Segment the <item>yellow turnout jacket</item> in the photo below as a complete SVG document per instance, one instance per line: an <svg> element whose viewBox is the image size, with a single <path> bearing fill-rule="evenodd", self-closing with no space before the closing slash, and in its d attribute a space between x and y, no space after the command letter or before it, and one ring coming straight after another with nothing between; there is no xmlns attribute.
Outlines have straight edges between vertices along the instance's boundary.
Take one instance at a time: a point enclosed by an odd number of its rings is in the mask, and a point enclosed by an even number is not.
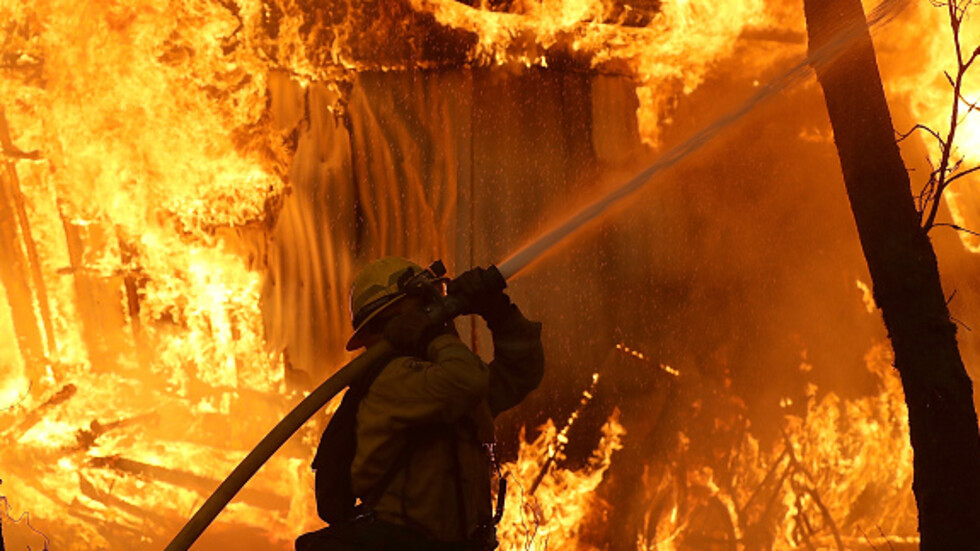
<svg viewBox="0 0 980 551"><path fill-rule="evenodd" d="M432 539L449 542L466 540L480 524L489 522L491 517L490 466L484 445L493 442L493 417L520 403L528 393L537 387L543 375L543 357L539 323L527 321L515 308L513 314L493 329L494 359L488 366L454 335L440 335L429 344L425 358L399 357L391 360L374 382L360 404L356 418L357 449L352 466L352 485L355 495L362 498L382 492L373 511L383 520L416 529ZM465 513L466 534L461 533L460 513ZM457 487L457 469L461 482L462 506Z"/></svg>

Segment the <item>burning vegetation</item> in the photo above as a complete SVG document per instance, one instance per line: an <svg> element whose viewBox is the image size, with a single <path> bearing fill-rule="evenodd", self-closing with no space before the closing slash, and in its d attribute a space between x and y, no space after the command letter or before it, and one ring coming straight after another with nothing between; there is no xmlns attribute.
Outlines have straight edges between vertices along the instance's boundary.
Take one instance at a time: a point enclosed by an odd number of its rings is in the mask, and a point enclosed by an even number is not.
<svg viewBox="0 0 980 551"><path fill-rule="evenodd" d="M502 259L562 216L727 111L807 54L802 12L796 2L571 0L515 1L398 0L393 2L199 1L81 2L0 0L0 488L6 549L159 549L288 407L346 360L347 290L357 266L386 253L446 261L452 272ZM544 324L549 371L539 396L499 421L509 486L501 549L599 550L915 549L918 545L907 408L872 298L838 171L829 126L815 83L787 90L658 178L659 182L522 276L512 289ZM295 536L317 526L310 464L325 412L269 462L195 547L291 549ZM874 36L897 128L948 129L949 86L942 71L957 75L948 18L926 3L913 3ZM975 233L933 231L955 315L967 326L980 303ZM980 227L980 192L967 177L945 191L937 226ZM980 157L980 117L970 117L979 86L967 75L960 88L960 137L951 157L968 168ZM914 135L901 143L913 175L931 173L943 147ZM486 328L461 319L463 336L485 355ZM960 332L966 364L980 356L980 339ZM910 51L910 33L924 44Z"/></svg>

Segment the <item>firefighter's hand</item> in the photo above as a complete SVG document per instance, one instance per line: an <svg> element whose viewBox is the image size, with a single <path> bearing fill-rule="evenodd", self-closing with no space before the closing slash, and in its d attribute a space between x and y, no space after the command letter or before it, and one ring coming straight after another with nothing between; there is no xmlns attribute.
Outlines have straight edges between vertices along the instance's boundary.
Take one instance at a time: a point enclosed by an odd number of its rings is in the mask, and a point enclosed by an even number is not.
<svg viewBox="0 0 980 551"><path fill-rule="evenodd" d="M452 331L447 325L434 322L421 309L411 308L393 317L387 324L383 332L383 336L393 347L398 354L417 357L425 357L428 345L435 337Z"/></svg>
<svg viewBox="0 0 980 551"><path fill-rule="evenodd" d="M510 298L502 291L505 285L499 273L493 270L476 267L462 274L447 284L447 293L461 298L465 305L461 314L478 314L488 321L498 317L507 311L510 305Z"/></svg>

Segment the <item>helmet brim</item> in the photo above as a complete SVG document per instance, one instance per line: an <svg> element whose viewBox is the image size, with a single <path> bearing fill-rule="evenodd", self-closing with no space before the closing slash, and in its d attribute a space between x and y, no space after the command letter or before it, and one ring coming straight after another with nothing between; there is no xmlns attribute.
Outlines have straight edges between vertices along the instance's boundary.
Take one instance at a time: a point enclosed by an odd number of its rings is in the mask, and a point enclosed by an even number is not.
<svg viewBox="0 0 980 551"><path fill-rule="evenodd" d="M353 333L347 342L346 347L346 351L353 351L365 346L363 340L366 333L366 329L372 320L409 295L401 293L394 296L387 302L373 311L355 328Z"/></svg>

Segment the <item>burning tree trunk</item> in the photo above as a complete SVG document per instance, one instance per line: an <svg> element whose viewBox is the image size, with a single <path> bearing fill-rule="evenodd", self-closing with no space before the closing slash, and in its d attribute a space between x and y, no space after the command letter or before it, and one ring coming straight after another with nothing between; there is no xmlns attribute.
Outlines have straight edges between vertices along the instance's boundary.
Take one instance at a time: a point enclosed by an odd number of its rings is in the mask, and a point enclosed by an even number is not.
<svg viewBox="0 0 980 551"><path fill-rule="evenodd" d="M901 159L876 63L875 54L859 0L804 0L811 53L829 42L842 23L862 30L848 52L835 64L814 67L825 96L848 194L874 287L874 297L881 311L895 354L895 365L901 376L909 410L910 436L914 452L914 490L919 510L919 527L922 550L974 548L980 537L980 439L972 397L972 384L963 365L940 280L935 253L926 232L920 227L905 166Z"/></svg>

